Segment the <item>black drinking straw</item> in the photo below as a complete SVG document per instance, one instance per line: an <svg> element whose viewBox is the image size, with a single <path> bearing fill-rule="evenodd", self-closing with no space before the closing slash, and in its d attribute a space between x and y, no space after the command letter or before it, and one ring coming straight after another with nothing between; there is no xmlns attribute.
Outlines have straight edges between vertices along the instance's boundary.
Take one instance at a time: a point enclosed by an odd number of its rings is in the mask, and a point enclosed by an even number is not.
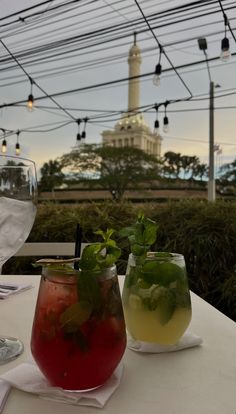
<svg viewBox="0 0 236 414"><path fill-rule="evenodd" d="M79 224L77 224L76 229L76 235L75 240L76 238L75 245L75 258L80 257L81 252L82 234L82 230ZM76 262L74 264L74 269L78 269L79 268L79 264L80 263Z"/></svg>

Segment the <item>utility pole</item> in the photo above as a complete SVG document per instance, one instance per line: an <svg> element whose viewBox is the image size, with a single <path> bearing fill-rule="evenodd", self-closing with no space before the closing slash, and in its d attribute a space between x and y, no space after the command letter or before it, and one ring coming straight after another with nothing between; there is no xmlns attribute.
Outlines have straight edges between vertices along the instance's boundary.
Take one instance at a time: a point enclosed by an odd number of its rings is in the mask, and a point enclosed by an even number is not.
<svg viewBox="0 0 236 414"><path fill-rule="evenodd" d="M208 201L215 201L215 181L214 160L214 82L210 81L209 102L209 170L208 191Z"/></svg>
<svg viewBox="0 0 236 414"><path fill-rule="evenodd" d="M214 202L216 198L215 187L214 160L214 87L214 83L211 79L210 69L209 67L206 50L207 50L207 43L205 38L199 38L198 43L199 49L203 51L206 61L206 62L210 84L209 95L209 166L208 189L208 201Z"/></svg>

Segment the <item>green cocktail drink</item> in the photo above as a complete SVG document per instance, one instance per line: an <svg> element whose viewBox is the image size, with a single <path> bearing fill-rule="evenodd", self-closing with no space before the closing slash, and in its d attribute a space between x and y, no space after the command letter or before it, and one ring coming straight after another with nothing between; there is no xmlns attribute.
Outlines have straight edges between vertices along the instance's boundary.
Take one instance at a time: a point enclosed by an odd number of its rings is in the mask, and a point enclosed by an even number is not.
<svg viewBox="0 0 236 414"><path fill-rule="evenodd" d="M191 319L191 303L184 258L181 254L148 252L146 258L141 260L130 253L122 297L127 330L134 339L146 342L156 343L166 345L174 344L178 341L185 331L189 324Z"/></svg>

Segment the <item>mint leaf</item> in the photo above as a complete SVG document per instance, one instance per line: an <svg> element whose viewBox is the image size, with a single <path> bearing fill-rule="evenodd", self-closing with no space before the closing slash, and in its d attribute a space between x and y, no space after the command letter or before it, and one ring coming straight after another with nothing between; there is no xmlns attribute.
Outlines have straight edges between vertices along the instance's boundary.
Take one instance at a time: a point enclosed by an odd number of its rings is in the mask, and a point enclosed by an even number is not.
<svg viewBox="0 0 236 414"><path fill-rule="evenodd" d="M82 270L79 275L77 284L78 292L78 297L79 301L84 301L90 303L90 304L95 311L100 309L102 302L101 294L96 274L92 269L91 271L87 270Z"/></svg>
<svg viewBox="0 0 236 414"><path fill-rule="evenodd" d="M163 325L167 324L171 318L175 310L176 306L176 300L174 292L169 289L166 289L166 290L162 292L158 300L158 310L159 314L160 322Z"/></svg>
<svg viewBox="0 0 236 414"><path fill-rule="evenodd" d="M91 305L89 302L85 301L79 301L81 302L76 302L69 306L60 316L60 325L61 323L63 329L66 328L67 332L72 332L77 330L79 326L89 319L92 309Z"/></svg>
<svg viewBox="0 0 236 414"><path fill-rule="evenodd" d="M158 229L157 223L148 218L145 218L143 214L140 213L136 222L134 225L122 229L119 233L121 237L128 237L131 247L131 252L137 256L145 254L150 250L150 246L155 243L157 234L157 227Z"/></svg>
<svg viewBox="0 0 236 414"><path fill-rule="evenodd" d="M183 277L184 273L184 270L174 263L164 262L156 260L151 260L144 263L142 270L142 277L146 282L154 284L159 284L164 286L168 286L171 283Z"/></svg>
<svg viewBox="0 0 236 414"><path fill-rule="evenodd" d="M105 254L99 253L96 257L97 262L101 269L102 268L107 268L112 266L120 256L121 252L121 251L118 247L111 245L107 244L105 248Z"/></svg>
<svg viewBox="0 0 236 414"><path fill-rule="evenodd" d="M110 238L115 231L112 229L108 229L106 232L99 230L95 233L103 237L103 241L99 243L98 242L87 246L84 248L80 262L80 269L85 270L93 270L91 269L97 270L107 268L112 266L117 260L121 256L121 251L119 247L117 247L115 240Z"/></svg>

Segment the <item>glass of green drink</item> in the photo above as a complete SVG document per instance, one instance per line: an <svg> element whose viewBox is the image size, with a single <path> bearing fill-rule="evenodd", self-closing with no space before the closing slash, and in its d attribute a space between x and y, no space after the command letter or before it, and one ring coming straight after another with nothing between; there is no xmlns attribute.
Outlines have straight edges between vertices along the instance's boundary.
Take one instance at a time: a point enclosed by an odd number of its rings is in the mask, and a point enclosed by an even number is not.
<svg viewBox="0 0 236 414"><path fill-rule="evenodd" d="M132 252L129 256L122 298L127 330L132 338L139 341L164 345L171 345L177 343L189 325L191 318L191 302L184 257L180 254L159 252L148 252L145 257L135 256Z"/></svg>

